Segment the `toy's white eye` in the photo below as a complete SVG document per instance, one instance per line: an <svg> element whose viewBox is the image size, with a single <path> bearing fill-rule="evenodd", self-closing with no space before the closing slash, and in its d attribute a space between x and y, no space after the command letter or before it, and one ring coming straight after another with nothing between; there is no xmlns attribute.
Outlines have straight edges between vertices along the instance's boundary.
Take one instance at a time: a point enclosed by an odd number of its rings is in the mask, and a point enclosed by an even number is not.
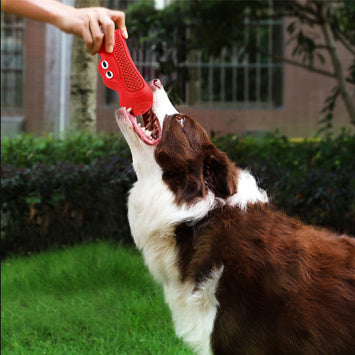
<svg viewBox="0 0 355 355"><path fill-rule="evenodd" d="M101 65L103 69L107 69L109 66L107 61L102 61Z"/></svg>
<svg viewBox="0 0 355 355"><path fill-rule="evenodd" d="M111 71L107 71L106 73L106 77L109 79L113 78L113 73Z"/></svg>

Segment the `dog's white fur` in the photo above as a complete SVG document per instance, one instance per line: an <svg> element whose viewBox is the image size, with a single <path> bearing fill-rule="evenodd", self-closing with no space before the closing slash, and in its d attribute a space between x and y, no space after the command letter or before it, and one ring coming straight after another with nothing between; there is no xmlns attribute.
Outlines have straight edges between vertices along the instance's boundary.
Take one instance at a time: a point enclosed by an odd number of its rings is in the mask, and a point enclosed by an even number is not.
<svg viewBox="0 0 355 355"><path fill-rule="evenodd" d="M133 159L133 165L138 179L130 192L128 202L128 217L132 235L137 246L143 253L145 262L155 279L163 285L166 301L172 312L177 335L183 338L197 353L202 355L211 354L210 336L213 330L218 304L214 294L223 271L223 265L213 270L209 277L197 286L189 281L182 282L179 273L177 252L175 245L174 226L182 222L197 221L205 217L209 211L219 204L237 205L242 209L246 209L247 203L268 202L267 194L258 188L255 180L248 171L241 171L238 180L238 192L226 200L218 198L210 191L206 197L189 206L183 204L179 206L175 203L175 196L162 179L162 170L155 160L154 155L155 146L145 145L136 134L131 123L121 117L120 110L116 114L118 124L130 147ZM158 118L163 131L164 117L178 113L169 100L166 91L162 88L153 90L153 111Z"/></svg>
<svg viewBox="0 0 355 355"><path fill-rule="evenodd" d="M227 203L232 206L238 206L242 210L246 210L248 204L252 203L251 204L259 202L263 203L267 203L269 200L266 192L258 187L255 179L248 171L244 170L240 170L238 177L238 184L237 182L238 189L237 193L236 193L227 199Z"/></svg>

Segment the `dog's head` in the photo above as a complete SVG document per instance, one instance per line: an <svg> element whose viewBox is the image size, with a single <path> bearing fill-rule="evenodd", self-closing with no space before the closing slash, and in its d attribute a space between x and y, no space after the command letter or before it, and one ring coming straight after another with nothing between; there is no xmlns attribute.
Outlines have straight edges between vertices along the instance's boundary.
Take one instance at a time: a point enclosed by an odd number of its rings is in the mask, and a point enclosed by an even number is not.
<svg viewBox="0 0 355 355"><path fill-rule="evenodd" d="M171 191L175 194L177 203L189 203L199 198L205 197L210 191L220 198L226 198L237 192L236 179L237 171L234 164L230 162L226 155L217 149L210 140L204 129L192 118L178 112L171 103L160 81L156 79L148 84L153 92L153 106L147 113L142 116L141 122L126 109L122 108L116 111L116 117L118 124L130 147L133 159L133 163L138 179L144 179L146 175L160 177L168 185Z"/></svg>

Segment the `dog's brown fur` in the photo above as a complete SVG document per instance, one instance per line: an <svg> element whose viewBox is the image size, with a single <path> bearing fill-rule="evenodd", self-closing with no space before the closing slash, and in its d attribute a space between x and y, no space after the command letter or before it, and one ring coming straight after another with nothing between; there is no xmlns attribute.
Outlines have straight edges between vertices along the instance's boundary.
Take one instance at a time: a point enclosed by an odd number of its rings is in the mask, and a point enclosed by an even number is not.
<svg viewBox="0 0 355 355"><path fill-rule="evenodd" d="M244 211L238 208L222 205L210 212L208 216L194 224L182 223L176 227L176 244L179 254L181 281L192 281L197 285L207 278L212 269L224 265L224 270L218 285L216 296L219 305L211 339L212 350L216 354L355 354L355 240L349 237L336 235L328 231L308 226L275 210L268 204L252 204ZM229 159L213 145L202 128L189 116L177 115L173 118L166 119L161 141L156 150L156 159L163 171L163 179L175 194L177 203L188 203L197 198L205 197L208 188L218 197L223 198L234 194L237 190L236 183L239 171ZM184 133L176 121L184 118Z"/></svg>

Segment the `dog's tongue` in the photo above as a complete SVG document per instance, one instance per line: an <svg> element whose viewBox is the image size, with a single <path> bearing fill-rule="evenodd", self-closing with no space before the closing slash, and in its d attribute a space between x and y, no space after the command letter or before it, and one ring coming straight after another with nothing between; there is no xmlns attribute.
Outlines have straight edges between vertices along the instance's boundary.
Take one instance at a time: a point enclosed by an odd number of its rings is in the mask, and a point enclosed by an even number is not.
<svg viewBox="0 0 355 355"><path fill-rule="evenodd" d="M99 53L101 57L101 61L99 62L98 69L103 79L104 84L109 88L116 91L119 96L119 103L121 107L131 108L134 115L137 116L144 114L152 107L153 101L153 93L137 69L131 57L127 47L126 42L122 35L120 30L115 30L115 43L113 53L107 53L105 49L105 44L104 40Z"/></svg>

